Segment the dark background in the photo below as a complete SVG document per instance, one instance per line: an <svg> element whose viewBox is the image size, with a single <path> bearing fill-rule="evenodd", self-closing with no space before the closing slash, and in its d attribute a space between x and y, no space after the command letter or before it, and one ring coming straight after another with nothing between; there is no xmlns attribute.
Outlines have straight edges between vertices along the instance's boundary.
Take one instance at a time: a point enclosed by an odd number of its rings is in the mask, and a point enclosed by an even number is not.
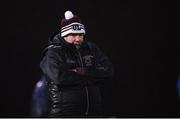
<svg viewBox="0 0 180 119"><path fill-rule="evenodd" d="M36 82L40 79L41 73L39 66L39 64L42 58L42 50L46 47L49 36L59 28L61 20L66 10L72 10L76 15L80 16L86 28L87 33L86 37L97 44L109 57L114 64L115 72L114 78L105 86L102 89L104 100L104 114L108 116L125 117L180 117L179 108L178 96L176 84L178 78L180 63L178 39L174 39L170 33L172 26L170 22L170 13L171 3L163 1L163 2L123 0L119 1L113 1L71 0L56 0L42 1L38 0L10 1L8 0L2 4L1 25L3 32L1 32L1 62L0 111L0 117L30 117L30 106L32 93Z"/></svg>

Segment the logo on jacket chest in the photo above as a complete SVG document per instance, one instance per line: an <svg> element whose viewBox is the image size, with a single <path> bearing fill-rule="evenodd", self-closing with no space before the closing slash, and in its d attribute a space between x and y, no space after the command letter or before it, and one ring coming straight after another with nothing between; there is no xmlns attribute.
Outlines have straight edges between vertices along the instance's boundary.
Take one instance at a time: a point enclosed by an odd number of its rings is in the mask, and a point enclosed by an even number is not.
<svg viewBox="0 0 180 119"><path fill-rule="evenodd" d="M83 56L83 59L86 66L92 66L93 64L93 58L95 58L91 55L85 55L87 56Z"/></svg>

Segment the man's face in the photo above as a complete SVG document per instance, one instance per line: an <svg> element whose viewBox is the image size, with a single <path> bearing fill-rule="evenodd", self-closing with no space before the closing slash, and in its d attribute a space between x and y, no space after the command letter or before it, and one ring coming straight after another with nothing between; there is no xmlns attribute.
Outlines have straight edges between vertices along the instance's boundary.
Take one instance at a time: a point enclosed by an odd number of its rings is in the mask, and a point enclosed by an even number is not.
<svg viewBox="0 0 180 119"><path fill-rule="evenodd" d="M66 42L73 44L76 46L77 46L81 45L84 41L84 34L70 34L64 37L64 38Z"/></svg>

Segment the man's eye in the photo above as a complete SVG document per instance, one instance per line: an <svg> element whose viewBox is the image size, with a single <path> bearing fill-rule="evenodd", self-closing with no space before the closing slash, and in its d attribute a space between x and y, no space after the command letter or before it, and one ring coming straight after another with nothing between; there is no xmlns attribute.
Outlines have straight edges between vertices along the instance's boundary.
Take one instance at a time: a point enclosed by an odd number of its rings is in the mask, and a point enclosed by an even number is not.
<svg viewBox="0 0 180 119"><path fill-rule="evenodd" d="M75 36L79 35L77 36L83 36L83 32L82 34L70 34L70 35Z"/></svg>

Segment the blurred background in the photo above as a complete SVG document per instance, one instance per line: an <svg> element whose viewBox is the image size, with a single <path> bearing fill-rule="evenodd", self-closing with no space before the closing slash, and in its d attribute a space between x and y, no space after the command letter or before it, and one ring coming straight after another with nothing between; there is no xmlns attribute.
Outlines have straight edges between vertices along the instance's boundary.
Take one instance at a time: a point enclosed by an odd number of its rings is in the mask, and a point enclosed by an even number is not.
<svg viewBox="0 0 180 119"><path fill-rule="evenodd" d="M30 117L31 100L34 87L41 76L41 71L39 65L42 58L42 51L47 45L48 41L48 37L60 28L60 22L66 10L70 10L81 18L87 32L86 36L88 40L95 42L110 58L115 68L115 74L113 79L106 85L102 87L103 100L104 106L104 115L108 117L180 117L180 108L177 85L180 72L180 61L178 40L173 38L172 34L169 33L172 27L170 21L170 14L171 3L167 2L140 1L127 0L115 1L109 0L105 1L79 0L52 0L44 1L22 0L10 1L8 0L1 4L2 13L1 20L2 27L1 38L1 61L0 106L0 117Z"/></svg>

